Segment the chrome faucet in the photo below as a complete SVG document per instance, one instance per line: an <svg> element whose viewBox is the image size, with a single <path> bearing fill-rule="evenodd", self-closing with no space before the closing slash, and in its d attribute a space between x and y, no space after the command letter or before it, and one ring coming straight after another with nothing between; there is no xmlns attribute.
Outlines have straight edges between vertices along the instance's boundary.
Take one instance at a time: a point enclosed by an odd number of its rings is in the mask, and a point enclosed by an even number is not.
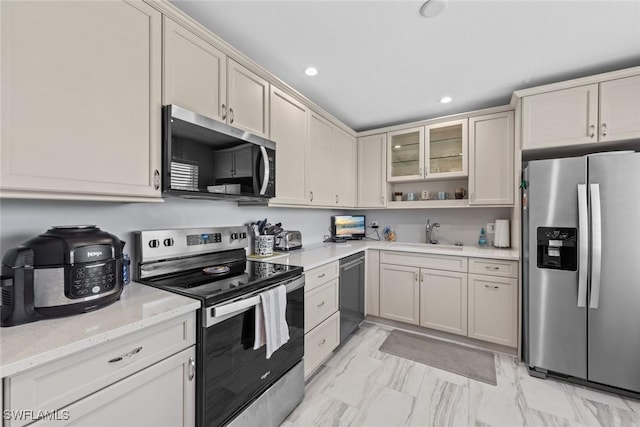
<svg viewBox="0 0 640 427"><path fill-rule="evenodd" d="M429 219L427 220L426 229L426 243L431 244L437 244L438 242L437 240L433 240L432 237L434 228L436 228L440 227L440 224L436 222L436 223L431 224Z"/></svg>

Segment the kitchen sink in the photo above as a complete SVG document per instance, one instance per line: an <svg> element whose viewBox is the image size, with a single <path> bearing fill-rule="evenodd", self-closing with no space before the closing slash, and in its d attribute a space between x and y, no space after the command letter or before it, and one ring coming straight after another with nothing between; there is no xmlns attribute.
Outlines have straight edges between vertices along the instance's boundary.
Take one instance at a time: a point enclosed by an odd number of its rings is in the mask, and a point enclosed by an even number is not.
<svg viewBox="0 0 640 427"><path fill-rule="evenodd" d="M442 244L438 244L416 243L407 243L397 242L390 245L393 247L407 247L426 248L433 248L447 250L461 250L465 247L461 246Z"/></svg>

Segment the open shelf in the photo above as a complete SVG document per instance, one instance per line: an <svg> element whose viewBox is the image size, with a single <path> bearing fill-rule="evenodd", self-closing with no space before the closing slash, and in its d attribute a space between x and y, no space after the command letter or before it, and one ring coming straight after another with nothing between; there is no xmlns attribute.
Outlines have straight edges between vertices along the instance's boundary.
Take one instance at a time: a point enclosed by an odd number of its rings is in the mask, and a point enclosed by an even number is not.
<svg viewBox="0 0 640 427"><path fill-rule="evenodd" d="M427 200L405 201L389 201L386 207L393 209L422 208L463 208L469 206L469 199L449 199L447 200Z"/></svg>

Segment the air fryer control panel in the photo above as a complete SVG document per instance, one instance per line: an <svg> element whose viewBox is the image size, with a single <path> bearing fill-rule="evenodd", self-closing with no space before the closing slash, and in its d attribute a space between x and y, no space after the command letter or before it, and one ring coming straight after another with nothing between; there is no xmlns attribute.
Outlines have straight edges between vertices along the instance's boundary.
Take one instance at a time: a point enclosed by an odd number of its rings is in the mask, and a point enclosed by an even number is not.
<svg viewBox="0 0 640 427"><path fill-rule="evenodd" d="M112 290L117 285L116 274L116 261L112 260L105 263L81 265L75 265L70 268L71 272L71 287L68 291L67 297L72 298L83 298Z"/></svg>

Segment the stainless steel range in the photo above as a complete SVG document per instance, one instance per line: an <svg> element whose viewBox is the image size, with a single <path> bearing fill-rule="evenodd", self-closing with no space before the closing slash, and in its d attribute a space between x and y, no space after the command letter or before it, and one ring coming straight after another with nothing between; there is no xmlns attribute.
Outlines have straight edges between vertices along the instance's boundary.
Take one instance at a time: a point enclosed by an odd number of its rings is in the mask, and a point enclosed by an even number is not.
<svg viewBox="0 0 640 427"><path fill-rule="evenodd" d="M225 425L242 426L278 426L303 398L304 392L303 364L304 342L304 275L301 267L250 261L246 260L247 227L217 228L185 229L141 231L136 233L136 268L139 282L201 300L202 306L198 317L196 382L197 392L197 425L209 427ZM284 284L287 290L286 317L290 339L267 359L264 345L254 351L255 327L255 307L260 301L259 293Z"/></svg>

